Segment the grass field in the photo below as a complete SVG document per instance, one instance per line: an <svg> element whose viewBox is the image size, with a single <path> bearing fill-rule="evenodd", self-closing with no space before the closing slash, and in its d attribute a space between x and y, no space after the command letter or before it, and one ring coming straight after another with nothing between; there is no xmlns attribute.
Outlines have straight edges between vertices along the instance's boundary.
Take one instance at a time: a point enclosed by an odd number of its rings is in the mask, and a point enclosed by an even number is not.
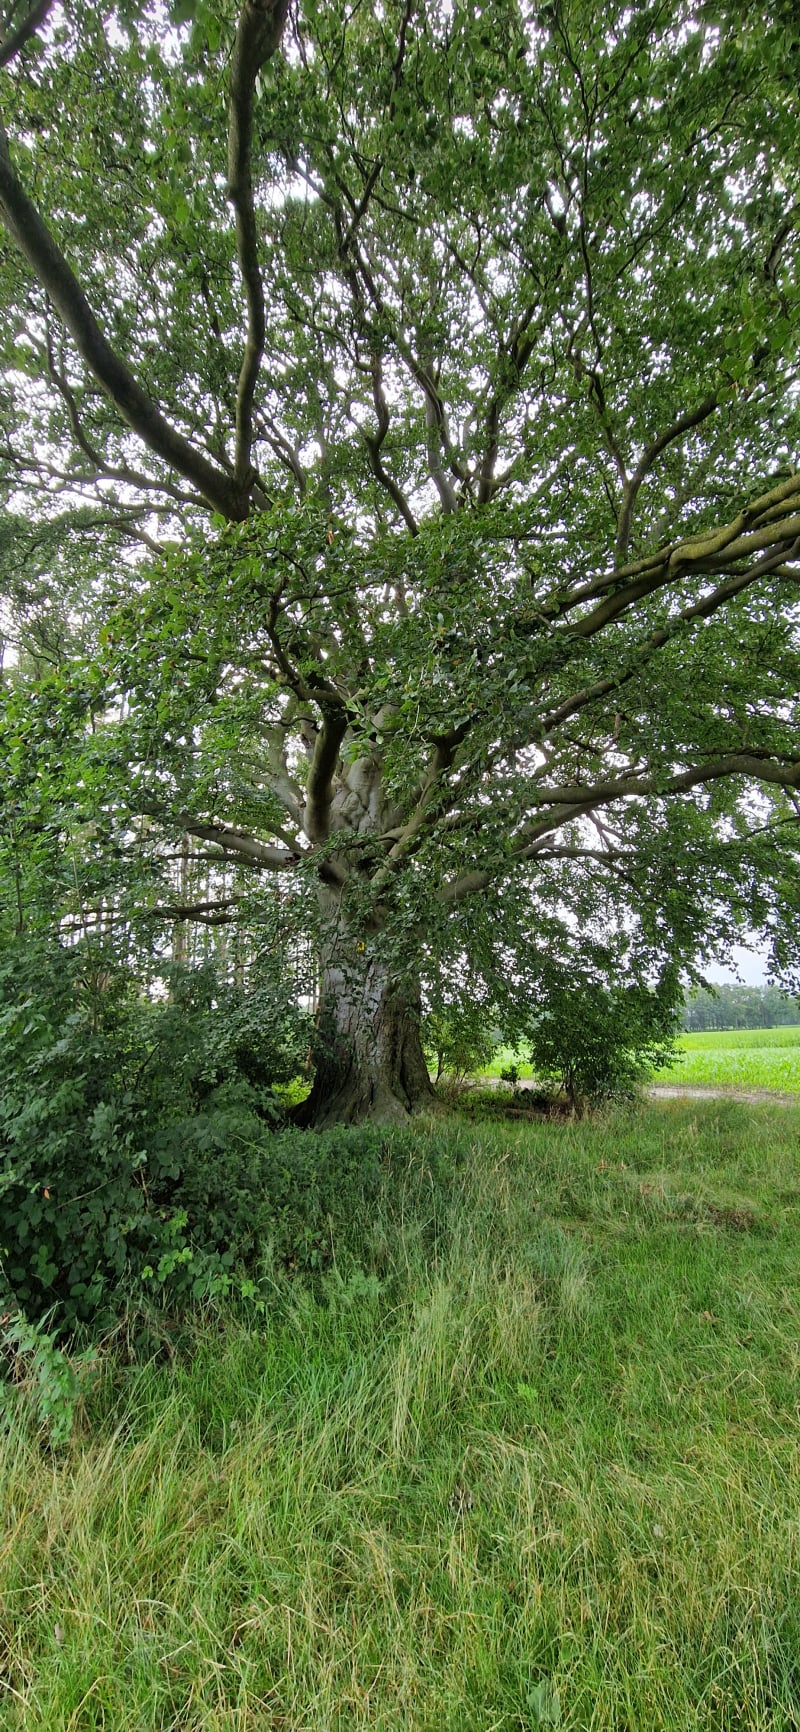
<svg viewBox="0 0 800 1732"><path fill-rule="evenodd" d="M524 1061L514 1048L500 1045L496 1048L491 1062L480 1072L481 1076L499 1078L503 1070L511 1065L516 1064L519 1076L529 1080L533 1075L531 1064Z"/></svg>
<svg viewBox="0 0 800 1732"><path fill-rule="evenodd" d="M800 1024L781 1028L694 1033L681 1036L682 1057L676 1066L659 1074L656 1080L676 1084L743 1088L763 1088L789 1092L800 1091Z"/></svg>
<svg viewBox="0 0 800 1732"><path fill-rule="evenodd" d="M681 1057L676 1065L657 1074L655 1081L675 1085L728 1087L742 1089L764 1088L785 1092L800 1092L800 1024L779 1028L683 1034L680 1038ZM499 1047L491 1064L482 1074L491 1077L500 1077L502 1070L517 1061L520 1078L530 1078L533 1074L531 1066L519 1060L511 1048Z"/></svg>
<svg viewBox="0 0 800 1732"><path fill-rule="evenodd" d="M668 1103L578 1124L469 1125L452 1118L421 1133L410 1163L417 1169L435 1151L425 1210L377 1211L365 1225L361 1267L335 1262L316 1290L278 1276L263 1320L209 1313L163 1362L126 1369L114 1347L105 1352L71 1443L51 1453L20 1390L0 1437L0 1727L57 1732L523 1732L546 1726L582 1732L777 1732L800 1727L800 1109L722 1103Z"/></svg>

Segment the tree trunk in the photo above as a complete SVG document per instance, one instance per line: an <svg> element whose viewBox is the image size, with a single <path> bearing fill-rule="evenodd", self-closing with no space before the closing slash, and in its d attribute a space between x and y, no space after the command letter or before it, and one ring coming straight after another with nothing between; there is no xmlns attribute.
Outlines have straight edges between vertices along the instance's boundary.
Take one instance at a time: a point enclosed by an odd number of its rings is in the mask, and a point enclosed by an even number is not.
<svg viewBox="0 0 800 1732"><path fill-rule="evenodd" d="M342 940L341 928L335 946L327 945L324 959L315 1056L315 1075L311 1094L297 1111L297 1122L320 1129L335 1123L406 1121L411 1113L435 1106L435 1098L421 1044L419 990L406 979L399 980L382 956L368 944Z"/></svg>

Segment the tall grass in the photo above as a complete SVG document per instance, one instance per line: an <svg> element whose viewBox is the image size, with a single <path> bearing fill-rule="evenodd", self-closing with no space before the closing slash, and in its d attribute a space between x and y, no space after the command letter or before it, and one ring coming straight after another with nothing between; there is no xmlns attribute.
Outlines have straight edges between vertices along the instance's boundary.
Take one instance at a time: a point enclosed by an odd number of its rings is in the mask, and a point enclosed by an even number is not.
<svg viewBox="0 0 800 1732"><path fill-rule="evenodd" d="M419 1728L421 1732L511 1732L547 1727L770 1732L800 1726L800 1430L796 1408L800 1357L800 1113L719 1103L689 1108L681 1104L574 1126L439 1124L419 1139L408 1208L388 1199L363 1226L359 1261L337 1259L314 1290L274 1273L273 1298L264 1320L208 1312L168 1358L128 1369L108 1350L71 1443L54 1454L34 1423L22 1390L0 1442L0 1726L26 1729L247 1732ZM426 1142L436 1147L438 1177L421 1184Z"/></svg>

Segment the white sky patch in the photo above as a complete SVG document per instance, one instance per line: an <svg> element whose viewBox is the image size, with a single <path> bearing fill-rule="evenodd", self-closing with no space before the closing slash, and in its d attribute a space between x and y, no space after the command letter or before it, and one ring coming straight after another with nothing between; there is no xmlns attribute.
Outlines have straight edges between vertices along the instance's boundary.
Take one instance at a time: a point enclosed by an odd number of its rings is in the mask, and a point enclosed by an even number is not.
<svg viewBox="0 0 800 1732"><path fill-rule="evenodd" d="M715 985L736 984L756 987L767 986L768 951L754 941L752 948L739 945L731 947L729 966L719 963L713 963L704 968L704 974L708 981Z"/></svg>

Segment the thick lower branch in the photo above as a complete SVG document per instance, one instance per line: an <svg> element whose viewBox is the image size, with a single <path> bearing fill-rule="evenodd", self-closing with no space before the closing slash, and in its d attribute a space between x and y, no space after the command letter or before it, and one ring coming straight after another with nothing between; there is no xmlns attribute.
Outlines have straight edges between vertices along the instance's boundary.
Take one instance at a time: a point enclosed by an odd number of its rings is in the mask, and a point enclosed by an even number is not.
<svg viewBox="0 0 800 1732"><path fill-rule="evenodd" d="M265 843L232 825L222 822L202 823L185 816L180 820L187 833L205 841L216 843L229 855L242 860L251 865L273 871L283 871L297 866L303 858L301 853L275 847Z"/></svg>
<svg viewBox="0 0 800 1732"><path fill-rule="evenodd" d="M254 94L257 75L279 47L288 9L288 0L243 0L231 64L228 151L228 194L234 208L238 260L245 291L248 329L237 389L235 479L240 486L246 486L251 476L254 395L266 339L266 319L263 284L258 261L257 236L252 179L252 143Z"/></svg>
<svg viewBox="0 0 800 1732"><path fill-rule="evenodd" d="M327 841L330 831L330 816L333 794L333 782L339 759L339 751L347 729L347 718L343 711L328 710L318 733L308 776L304 824L305 833L313 844Z"/></svg>
<svg viewBox="0 0 800 1732"><path fill-rule="evenodd" d="M231 520L242 520L247 514L247 497L231 478L197 451L161 414L121 358L117 355L100 326L77 279L35 206L26 194L12 166L4 133L0 133L0 216L38 281L45 289L83 359L126 422L151 451L193 484L212 507Z"/></svg>

